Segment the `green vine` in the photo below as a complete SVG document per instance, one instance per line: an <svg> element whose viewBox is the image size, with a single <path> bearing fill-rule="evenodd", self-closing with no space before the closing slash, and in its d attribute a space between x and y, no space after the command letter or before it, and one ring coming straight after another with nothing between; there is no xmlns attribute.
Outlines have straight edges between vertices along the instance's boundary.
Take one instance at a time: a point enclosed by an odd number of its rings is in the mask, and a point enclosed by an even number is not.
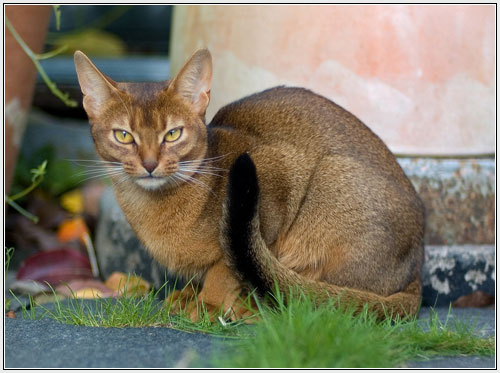
<svg viewBox="0 0 500 373"><path fill-rule="evenodd" d="M46 172L47 161L46 160L36 168L29 171L33 174L31 181L31 185L22 191L12 196L5 195L5 199L8 204L24 216L29 219L35 223L38 223L38 217L32 214L20 206L15 201L23 197L35 189L43 180L44 176Z"/></svg>
<svg viewBox="0 0 500 373"><path fill-rule="evenodd" d="M61 13L60 6L58 5L53 5L54 14L56 22L56 30L59 31L60 29L60 25Z"/></svg>
<svg viewBox="0 0 500 373"><path fill-rule="evenodd" d="M38 54L33 52L20 36L15 29L7 17L5 17L5 23L8 29L11 33L23 50L32 61L46 85L48 86L51 92L68 106L71 107L76 107L78 103L74 100L70 99L69 94L63 92L59 90L54 82L50 79L41 65L40 61L54 56L60 53L66 49L65 45L53 51L42 54ZM61 12L59 9L55 10L57 18L57 12Z"/></svg>

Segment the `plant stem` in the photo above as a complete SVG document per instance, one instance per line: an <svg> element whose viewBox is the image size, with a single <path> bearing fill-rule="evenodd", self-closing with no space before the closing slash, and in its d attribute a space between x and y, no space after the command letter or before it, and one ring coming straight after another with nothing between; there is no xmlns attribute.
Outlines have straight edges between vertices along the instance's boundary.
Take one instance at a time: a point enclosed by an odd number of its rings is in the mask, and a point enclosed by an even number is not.
<svg viewBox="0 0 500 373"><path fill-rule="evenodd" d="M58 5L53 5L54 14L56 19L56 30L59 31L60 29L60 19L61 13L60 6Z"/></svg>
<svg viewBox="0 0 500 373"><path fill-rule="evenodd" d="M29 193L33 190L42 182L43 178L41 177L33 183L28 187L22 191L12 196L8 197L10 201L14 201L18 199L23 197Z"/></svg>
<svg viewBox="0 0 500 373"><path fill-rule="evenodd" d="M60 52L61 48L55 51L40 55L33 52L20 36L12 25L7 17L5 17L5 22L8 29L24 51L32 61L46 85L48 86L52 93L56 96L68 106L73 107L77 107L77 102L70 99L68 94L64 93L59 90L54 82L50 79L38 60L43 59L49 54L53 56L56 51Z"/></svg>
<svg viewBox="0 0 500 373"><path fill-rule="evenodd" d="M35 224L38 223L38 217L32 214L20 206L10 198L6 195L5 194L5 199L7 203L15 209L24 216L34 222Z"/></svg>

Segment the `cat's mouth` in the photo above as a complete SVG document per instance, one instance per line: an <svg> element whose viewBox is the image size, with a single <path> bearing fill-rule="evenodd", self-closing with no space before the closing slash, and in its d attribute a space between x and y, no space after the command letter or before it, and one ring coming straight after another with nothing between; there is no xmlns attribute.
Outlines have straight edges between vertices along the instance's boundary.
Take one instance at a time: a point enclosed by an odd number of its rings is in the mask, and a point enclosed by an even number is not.
<svg viewBox="0 0 500 373"><path fill-rule="evenodd" d="M147 190L155 190L164 187L167 183L168 185L168 178L164 177L156 177L151 175L149 176L138 177L134 180L138 185Z"/></svg>

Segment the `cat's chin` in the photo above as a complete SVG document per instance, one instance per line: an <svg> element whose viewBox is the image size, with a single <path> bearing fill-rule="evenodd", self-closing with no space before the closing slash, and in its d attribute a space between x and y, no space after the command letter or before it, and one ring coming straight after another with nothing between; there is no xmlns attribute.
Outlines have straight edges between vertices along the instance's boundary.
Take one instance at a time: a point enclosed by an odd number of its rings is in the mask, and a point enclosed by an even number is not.
<svg viewBox="0 0 500 373"><path fill-rule="evenodd" d="M150 177L146 178L137 178L135 181L139 186L149 191L159 190L160 189L164 187L168 184L168 179L166 178L155 178Z"/></svg>

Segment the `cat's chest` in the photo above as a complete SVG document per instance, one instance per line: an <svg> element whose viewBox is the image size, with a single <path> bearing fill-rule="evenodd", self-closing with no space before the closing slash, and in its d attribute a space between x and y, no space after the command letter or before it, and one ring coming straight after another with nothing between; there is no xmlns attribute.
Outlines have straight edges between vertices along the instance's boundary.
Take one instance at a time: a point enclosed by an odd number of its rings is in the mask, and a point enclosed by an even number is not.
<svg viewBox="0 0 500 373"><path fill-rule="evenodd" d="M117 196L119 202L129 223L143 244L157 261L171 271L186 276L192 276L201 274L211 265L221 257L218 241L218 224L206 224L210 219L203 218L194 206L176 204L175 200L152 200L136 198L134 204L120 202L121 198Z"/></svg>

